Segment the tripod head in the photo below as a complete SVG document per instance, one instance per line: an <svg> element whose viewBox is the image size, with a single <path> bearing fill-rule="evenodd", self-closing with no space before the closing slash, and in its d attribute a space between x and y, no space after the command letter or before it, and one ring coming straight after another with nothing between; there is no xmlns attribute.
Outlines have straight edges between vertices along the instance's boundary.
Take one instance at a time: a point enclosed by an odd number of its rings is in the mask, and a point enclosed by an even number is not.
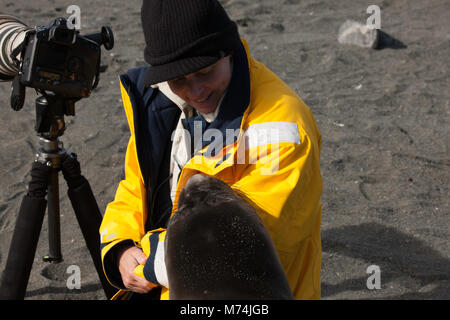
<svg viewBox="0 0 450 320"><path fill-rule="evenodd" d="M71 99L66 99L57 95L52 94L52 95L47 94L36 98L36 120L35 129L39 136L50 140L55 139L63 135L65 130L65 126L64 115L75 115L75 100Z"/></svg>
<svg viewBox="0 0 450 320"><path fill-rule="evenodd" d="M56 169L60 169L61 158L67 155L67 151L63 149L63 143L58 138L64 134L66 126L65 127L64 115L75 115L75 100L64 98L54 94L46 94L36 99L36 120L35 129L40 139L40 147L37 152L35 160L48 165Z"/></svg>

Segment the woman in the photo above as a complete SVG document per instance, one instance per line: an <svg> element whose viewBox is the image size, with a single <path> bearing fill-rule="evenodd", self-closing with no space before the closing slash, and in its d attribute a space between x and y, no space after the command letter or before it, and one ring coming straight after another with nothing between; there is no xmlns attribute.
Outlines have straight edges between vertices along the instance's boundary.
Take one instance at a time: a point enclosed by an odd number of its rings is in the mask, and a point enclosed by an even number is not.
<svg viewBox="0 0 450 320"><path fill-rule="evenodd" d="M141 12L143 30L147 45L143 54L150 66L132 69L120 77L122 96L131 134L125 161L125 180L120 182L115 199L107 207L100 230L104 270L109 281L118 288L158 298L162 287L162 298L168 298L167 284L160 283L159 279L164 279L161 254L163 237L152 236L165 228L171 215L176 214L178 196L190 177L199 173L222 180L251 203L269 231L285 272L294 297L298 299L320 299L320 280L321 250L320 233L322 181L320 171L320 147L321 137L311 111L291 89L261 63L250 56L248 44L239 37L236 24L232 22L217 0L144 0ZM144 277L137 276L134 272L138 266L144 266Z"/></svg>

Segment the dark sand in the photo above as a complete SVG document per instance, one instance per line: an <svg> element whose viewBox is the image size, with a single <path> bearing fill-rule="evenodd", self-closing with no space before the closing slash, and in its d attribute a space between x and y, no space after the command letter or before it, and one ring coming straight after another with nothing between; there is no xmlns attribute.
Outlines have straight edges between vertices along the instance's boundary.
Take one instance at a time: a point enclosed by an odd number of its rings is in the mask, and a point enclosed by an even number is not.
<svg viewBox="0 0 450 320"><path fill-rule="evenodd" d="M322 142L321 167L324 181L322 227L323 260L322 265L322 299L450 299L449 166L449 123L450 7L447 0L350 1L298 0L222 0L232 18L238 22L241 34L249 42L252 54L263 62L289 84L312 109L323 137ZM98 32L104 24L112 26L116 42L114 50L102 52L102 65L106 66L98 87L89 98L76 103L76 117L66 117L68 127L62 139L65 148L78 154L83 173L90 182L102 212L114 196L118 183L124 177L123 164L129 133L120 95L118 76L129 68L145 64L143 57L144 42L140 24L140 2L116 0L84 1L50 1L0 0L0 12L14 14L30 26L46 24L58 16L68 17L66 7L74 2L81 7L82 34ZM4 267L19 205L27 189L30 168L38 142L34 129L35 120L34 101L37 96L32 89L27 89L26 106L18 113L9 108L10 83L1 83L0 96L4 106L0 108L0 243L0 271ZM65 183L60 175L62 247L64 262L60 264L42 263L42 256L47 254L47 224L45 219L25 299L105 299L104 295L66 193ZM340 45L337 40L339 26L348 18L365 23L368 16L365 9L372 4L381 6L381 28L408 46L403 49L387 48L376 50ZM366 268L371 265L379 265L381 272L381 290L368 290ZM81 289L68 290L66 284L69 275L66 271L71 264L81 267Z"/></svg>

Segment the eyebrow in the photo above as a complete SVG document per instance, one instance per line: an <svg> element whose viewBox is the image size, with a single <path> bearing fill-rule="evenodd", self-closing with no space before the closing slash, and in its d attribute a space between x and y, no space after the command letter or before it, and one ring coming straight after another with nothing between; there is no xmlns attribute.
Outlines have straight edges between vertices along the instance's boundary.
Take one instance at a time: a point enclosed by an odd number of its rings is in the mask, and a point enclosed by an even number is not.
<svg viewBox="0 0 450 320"><path fill-rule="evenodd" d="M191 74L194 74L202 72L207 72L212 71L215 67L216 64L212 64L214 65L211 65L196 71L192 73ZM191 75L190 74L186 75L185 75L168 81L174 81L181 80L186 78L186 76Z"/></svg>
<svg viewBox="0 0 450 320"><path fill-rule="evenodd" d="M192 73L193 74L201 74L206 73L211 71L215 68L215 64L211 65L207 67L201 69L197 71Z"/></svg>

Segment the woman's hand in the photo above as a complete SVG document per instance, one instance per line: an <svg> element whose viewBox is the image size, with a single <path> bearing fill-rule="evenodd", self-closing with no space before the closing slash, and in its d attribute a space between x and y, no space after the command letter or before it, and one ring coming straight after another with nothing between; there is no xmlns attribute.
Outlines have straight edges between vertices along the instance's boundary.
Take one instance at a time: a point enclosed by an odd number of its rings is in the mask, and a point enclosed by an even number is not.
<svg viewBox="0 0 450 320"><path fill-rule="evenodd" d="M134 269L139 265L144 265L147 259L147 258L141 249L134 246L125 248L119 253L118 258L118 265L124 285L126 288L134 292L143 294L149 292L152 288L156 287L156 285L134 274Z"/></svg>

